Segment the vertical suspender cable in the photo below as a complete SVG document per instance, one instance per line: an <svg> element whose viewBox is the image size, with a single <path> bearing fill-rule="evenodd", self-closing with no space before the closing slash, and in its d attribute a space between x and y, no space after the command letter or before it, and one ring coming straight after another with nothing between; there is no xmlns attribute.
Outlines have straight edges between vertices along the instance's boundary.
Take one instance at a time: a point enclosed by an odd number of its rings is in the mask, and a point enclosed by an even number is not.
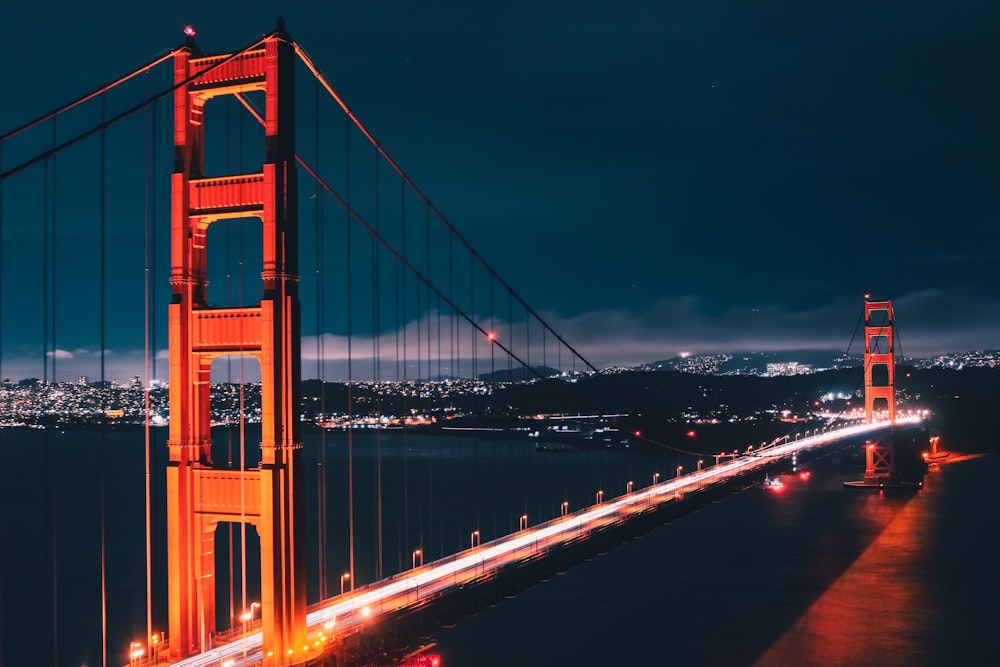
<svg viewBox="0 0 1000 667"><path fill-rule="evenodd" d="M433 377L431 354L431 288L427 284L424 289L425 297L425 307L423 316L426 322L426 336L427 380L429 387ZM430 252L430 234L429 211L425 206L425 274L429 279L431 275ZM424 538L424 503L420 501L419 506L418 527L418 541L422 545ZM418 450L418 453L422 459L422 444ZM422 443L422 439L418 439L418 443Z"/></svg>
<svg viewBox="0 0 1000 667"><path fill-rule="evenodd" d="M229 589L229 618L231 629L236 620L235 605L236 577L234 534L234 526L232 520L227 523L228 541L228 554L227 563L229 572L227 584ZM232 224L226 224L226 297L225 306L239 305L234 301L232 285ZM232 135L231 106L227 106L226 141L225 153L226 157L226 174L234 173L231 165L232 159ZM233 425L228 417L225 424L227 440L227 469L233 470ZM226 372L227 390L232 388L232 355L226 355ZM241 480L241 495L245 489ZM231 399L231 394L227 394L227 398Z"/></svg>
<svg viewBox="0 0 1000 667"><path fill-rule="evenodd" d="M452 308L451 315L451 324L449 330L452 368L450 374L457 378L460 378L461 365L460 356L460 340L458 337L458 313ZM452 303L457 303L454 288L454 238L449 235L449 298Z"/></svg>
<svg viewBox="0 0 1000 667"><path fill-rule="evenodd" d="M2 268L4 264L3 257L4 245L3 222L3 182L0 180L0 381L3 376L3 275ZM4 596L3 582L4 564L3 551L5 546L0 543L0 602ZM3 628L4 624L2 603L0 603L0 664L2 664L4 652L3 645ZM4 535L4 512L3 493L0 491L0 535ZM0 429L0 475L4 468L2 459L4 439L3 429ZM3 168L3 140L0 138L0 172Z"/></svg>
<svg viewBox="0 0 1000 667"><path fill-rule="evenodd" d="M395 379L397 383L401 381L402 377L400 369L401 358L400 351L400 330L404 322L401 316L400 283L405 277L402 272L400 262L394 262L395 273L394 277L395 287L395 362L396 370ZM401 218L405 220L406 192L405 183L401 182L400 198L401 206Z"/></svg>
<svg viewBox="0 0 1000 667"><path fill-rule="evenodd" d="M379 245L377 239L379 232L379 191L378 156L377 152L373 155L374 171L374 223L376 235L372 237L372 270L373 274L372 295L372 333L373 385L376 390L375 400L376 418L381 418L381 382L379 357L380 353L379 342L380 323L379 318L380 301L379 258ZM383 530L382 497L382 445L381 428L375 430L376 452L376 494L377 514L376 537L377 550L376 571L376 580L381 580L383 576Z"/></svg>
<svg viewBox="0 0 1000 667"><path fill-rule="evenodd" d="M245 513L246 505L246 459L245 370L246 356L240 348L239 353L239 437L238 441L240 474L240 532L241 544L240 548L241 562L241 614L248 610L247 581L247 525ZM245 304L244 283L244 238L245 224L240 223L239 228L239 248L237 260L238 273L237 280L238 304L241 308ZM244 147L245 133L244 114L240 113L238 123L238 144L237 153L238 169L241 173L244 168ZM239 318L239 338L241 349L245 340L244 318ZM241 76L246 61L240 58L239 64ZM244 201L242 180L239 193L240 201Z"/></svg>
<svg viewBox="0 0 1000 667"><path fill-rule="evenodd" d="M106 131L104 127L105 115L105 98L101 97L100 157L99 230L99 284L100 390L102 398L105 394L105 352L106 348L105 329L105 289L106 249L105 245L106 205ZM101 533L101 578L102 600L102 666L107 667L107 561L106 538L106 483L107 479L106 466L106 432L102 426L100 441L100 497Z"/></svg>
<svg viewBox="0 0 1000 667"><path fill-rule="evenodd" d="M152 229L151 191L156 186L152 174L152 161L151 148L155 141L155 122L152 116L153 105L146 113L145 200L144 250L144 362L145 384L143 392L144 398L145 479L145 545L146 567L145 574L146 582L146 638L148 643L152 636L152 581L151 554L152 550L151 535L151 479L150 400L149 389L151 385L150 370L150 260ZM149 73L147 69L146 87L149 88Z"/></svg>
<svg viewBox="0 0 1000 667"><path fill-rule="evenodd" d="M323 200L319 182L315 181L315 237L316 255L315 264L316 286L316 338L317 372L320 390L320 422L326 419L325 349L324 338L325 325L324 320L324 257ZM318 577L319 599L324 600L328 597L327 568L325 555L326 543L326 476L327 472L326 457L326 427L320 426L320 454L317 496L318 508ZM321 160L319 110L319 82L315 81L314 131L316 169L319 173Z"/></svg>
<svg viewBox="0 0 1000 667"><path fill-rule="evenodd" d="M407 431L403 427L402 434L403 462L403 537L402 544L408 544L410 531L409 518L409 501L408 448ZM403 362L402 361L404 386L409 379L408 364L408 315L407 284L408 276L404 272L402 280L402 310L403 342L402 346ZM407 245L405 183L402 191L401 224L401 254L405 258ZM401 404L404 419L407 412L409 390L404 392Z"/></svg>
<svg viewBox="0 0 1000 667"><path fill-rule="evenodd" d="M497 428L497 412L498 408L497 393L498 384L495 367L495 346L491 340L489 345L490 353L490 388L488 394L488 400L491 405L490 410L491 414L492 428ZM490 434L491 448L491 464L489 472L492 495L491 505L493 518L493 536L498 535L497 524L497 491L496 484L497 480L496 469L496 435L495 431ZM495 336L496 329L495 312L495 281L491 276L490 283L490 336Z"/></svg>
<svg viewBox="0 0 1000 667"><path fill-rule="evenodd" d="M51 347L51 379L53 383L57 382L56 371L57 356L56 351L56 320L57 306L56 302L57 290L57 245L56 241L57 235L57 165L58 155L54 153L51 160L51 208L50 212L51 228L51 261L50 265L51 275L50 287L51 291L51 317L50 324L51 332L49 340ZM53 147L57 145L57 118L53 118L52 125L52 141Z"/></svg>
<svg viewBox="0 0 1000 667"><path fill-rule="evenodd" d="M48 335L49 329L48 325L49 271L48 265L49 257L49 162L47 158L43 163L42 215L43 221L42 254L42 343L41 360L43 367L43 386L44 396L43 401L48 402L48 385L49 377L48 352L49 346ZM43 446L42 484L43 492L43 525L46 563L50 565L53 561L52 554L51 534L49 528L51 521L51 502L50 471L51 459L49 430L45 429L42 436ZM54 584L50 578L48 594L46 602L54 604ZM52 647L56 644L55 626L49 627ZM52 666L55 667L55 649L53 647ZM53 605L51 612L54 618L55 611Z"/></svg>
<svg viewBox="0 0 1000 667"><path fill-rule="evenodd" d="M427 276L430 280L431 270L431 210L424 206L424 230L427 258ZM418 546L422 549L424 548L424 507L426 507L429 515L428 525L434 522L434 508L433 499L428 494L426 503L420 503L420 537ZM427 284L427 375L429 381L431 374L431 287ZM439 295L437 308L435 309L437 324L437 364L438 368L437 381L441 383L441 298ZM427 486L429 491L431 482L431 456L427 456Z"/></svg>
<svg viewBox="0 0 1000 667"><path fill-rule="evenodd" d="M351 292L352 256L351 219L350 209L351 187L350 123L345 117L345 130L346 144L345 148L346 174L345 198L348 204L345 208L345 230L347 254L346 259L347 356L348 374L347 399L348 422L348 478L349 542L349 573L352 592L356 584L355 559L354 510L353 457L353 433L354 429L353 400L352 308Z"/></svg>
<svg viewBox="0 0 1000 667"><path fill-rule="evenodd" d="M402 320L401 313L402 304L400 298L401 281L404 277L399 261L393 262L394 270L394 284L395 298L394 303L395 327L395 380L398 386L402 378L401 371L401 348L400 350ZM397 542L401 550L404 543L404 522L401 514L397 513ZM400 210L401 218L405 219L406 192L405 183L400 182ZM398 411L400 404L397 399L395 406ZM405 506L405 497L403 501Z"/></svg>
<svg viewBox="0 0 1000 667"><path fill-rule="evenodd" d="M426 298L425 303L426 334L427 370L427 378L429 382L432 378L431 355L432 348L431 343L431 320L430 316L431 306L431 291L430 286L428 283L425 287ZM431 272L430 241L430 213L429 209L425 207L425 251L426 275L430 280Z"/></svg>
<svg viewBox="0 0 1000 667"><path fill-rule="evenodd" d="M513 298L508 290L508 339L512 348L514 344L513 309ZM507 382L514 383L512 359L509 354L507 356ZM513 498L511 493L507 493L508 507L508 514L509 520L513 520ZM514 483L513 466L509 466L508 489L515 488ZM523 375L524 379L528 379L527 369L519 369ZM530 356L526 353L524 357L530 368ZM525 489L524 493L528 493Z"/></svg>
<svg viewBox="0 0 1000 667"><path fill-rule="evenodd" d="M51 198L50 221L51 226L50 247L51 257L50 266L51 276L50 285L51 293L49 304L51 310L49 342L49 355L51 359L51 383L57 382L56 373L56 298L56 265L57 251L56 237L57 181L57 155L53 154L51 162ZM59 636L58 613L58 494L51 499L52 514L51 533L52 555L52 597L53 617L52 621L53 651L53 665L58 664L58 640ZM57 146L57 118L52 119L52 144Z"/></svg>

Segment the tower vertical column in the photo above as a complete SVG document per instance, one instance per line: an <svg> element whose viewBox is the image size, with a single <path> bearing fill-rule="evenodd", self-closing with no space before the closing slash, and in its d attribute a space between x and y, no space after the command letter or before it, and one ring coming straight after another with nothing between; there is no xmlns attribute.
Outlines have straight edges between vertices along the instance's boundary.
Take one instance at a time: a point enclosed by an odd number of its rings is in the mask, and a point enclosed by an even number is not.
<svg viewBox="0 0 1000 667"><path fill-rule="evenodd" d="M264 655L272 665L298 665L306 663L303 467L298 415L301 370L297 261L297 185L294 142L294 49L279 24L279 31L264 40L261 46L234 56L194 56L190 47L175 56L175 115L175 169L172 178L172 301L170 305L170 454L167 473L169 625L171 655L178 658L209 649L215 626L214 528L219 521L255 523L261 543L261 618ZM225 470L214 466L211 459L210 374L212 359L227 354L250 355L259 361L261 372L261 466L253 470ZM264 92L266 157L259 173L206 177L204 173L204 104L216 96ZM207 300L207 229L219 219L259 217L263 227L263 292L259 305L215 308ZM226 498L240 498L244 504L236 512Z"/></svg>

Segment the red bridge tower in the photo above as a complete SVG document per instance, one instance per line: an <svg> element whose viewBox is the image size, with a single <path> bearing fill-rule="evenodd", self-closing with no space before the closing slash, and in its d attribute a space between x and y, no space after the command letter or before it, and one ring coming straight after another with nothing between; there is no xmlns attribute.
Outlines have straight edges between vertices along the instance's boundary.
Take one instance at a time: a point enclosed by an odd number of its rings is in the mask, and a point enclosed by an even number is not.
<svg viewBox="0 0 1000 667"><path fill-rule="evenodd" d="M867 423L873 421L876 411L886 410L890 421L894 423L896 418L894 384L893 308L891 300L875 302L866 298L864 315L865 319L865 343L864 366L865 388L865 415ZM900 482L897 474L894 436L891 432L887 437L865 443L866 471L862 485L871 487L896 486Z"/></svg>
<svg viewBox="0 0 1000 667"><path fill-rule="evenodd" d="M896 415L895 407L894 378L895 374L894 361L893 309L891 300L883 301L870 301L866 300L864 305L865 329L865 348L864 361L865 383L865 414L867 422L871 422L875 411L876 401L885 401L889 420L895 423ZM876 373L880 375L878 384L874 381Z"/></svg>
<svg viewBox="0 0 1000 667"><path fill-rule="evenodd" d="M273 665L304 665L306 619L303 476L298 414L300 383L300 337L297 264L297 185L294 144L294 48L279 22L279 29L255 48L235 56L196 56L190 47L175 55L175 82L182 85L174 95L175 170L172 176L172 302L169 309L170 400L169 461L167 472L168 530L169 642L173 658L209 650L216 617L214 534L218 522L251 523L257 528L261 549L261 607L264 653ZM211 462L210 403L210 366L216 357L236 354L256 357L261 374L261 467L245 471L217 468ZM216 177L204 176L204 106L213 97L263 91L265 98L266 157L260 172ZM258 305L225 308L213 307L207 300L207 229L217 219L259 217L263 231L263 295Z"/></svg>

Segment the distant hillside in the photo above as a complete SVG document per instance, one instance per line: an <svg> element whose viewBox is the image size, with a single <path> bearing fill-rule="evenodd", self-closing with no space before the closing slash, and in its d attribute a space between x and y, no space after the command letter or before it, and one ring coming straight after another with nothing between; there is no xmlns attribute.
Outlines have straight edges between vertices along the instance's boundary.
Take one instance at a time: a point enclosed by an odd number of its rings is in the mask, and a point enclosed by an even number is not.
<svg viewBox="0 0 1000 667"><path fill-rule="evenodd" d="M761 375L767 373L769 364L797 365L814 370L822 370L840 367L861 365L862 360L860 356L853 356L843 359L843 351L831 350L792 350L794 351L742 352L682 355L670 359L655 361L638 367L639 370L673 370L685 372L718 375Z"/></svg>
<svg viewBox="0 0 1000 667"><path fill-rule="evenodd" d="M519 366L516 368L499 370L489 373L483 373L478 376L479 381L496 383L501 382L522 382L534 380L540 378L547 378L559 375L559 371L553 368L545 366L537 366L532 369Z"/></svg>

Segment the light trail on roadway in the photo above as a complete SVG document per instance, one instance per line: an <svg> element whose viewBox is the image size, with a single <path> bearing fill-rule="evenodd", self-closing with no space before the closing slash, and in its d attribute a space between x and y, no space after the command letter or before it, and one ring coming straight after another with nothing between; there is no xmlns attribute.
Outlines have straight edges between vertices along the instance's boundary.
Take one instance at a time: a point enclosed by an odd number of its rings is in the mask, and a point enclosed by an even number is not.
<svg viewBox="0 0 1000 667"><path fill-rule="evenodd" d="M680 496L753 471L800 452L879 431L893 426L888 420L826 429L822 432L792 440L787 435L766 446L740 454L726 454L731 460L675 477L565 515L403 572L317 604L307 615L307 644L302 649L311 660L321 655L327 641L359 632L383 615L401 610L474 580L492 577L505 566L541 557L553 549L586 537L593 532L621 522L633 514L651 509ZM256 631L204 653L171 663L177 667L208 667L249 665L263 662L261 631ZM896 424L912 424L921 422L920 416L896 419Z"/></svg>

